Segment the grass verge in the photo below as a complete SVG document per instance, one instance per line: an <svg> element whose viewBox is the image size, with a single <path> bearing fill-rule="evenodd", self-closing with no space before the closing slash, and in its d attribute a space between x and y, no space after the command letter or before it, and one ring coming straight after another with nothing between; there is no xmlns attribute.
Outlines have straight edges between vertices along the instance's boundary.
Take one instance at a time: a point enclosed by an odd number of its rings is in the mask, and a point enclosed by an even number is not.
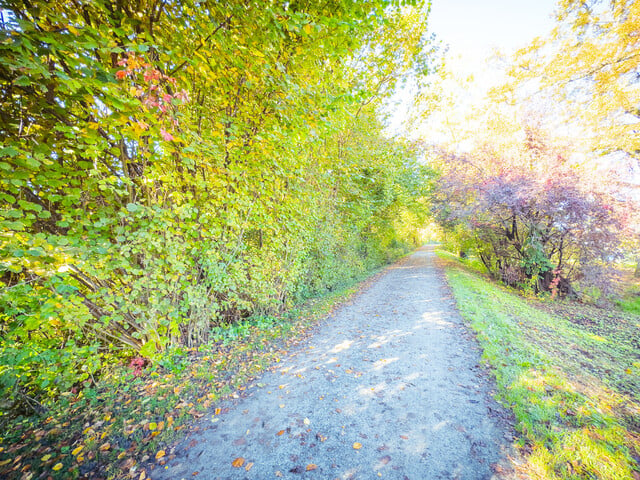
<svg viewBox="0 0 640 480"><path fill-rule="evenodd" d="M524 473L534 479L560 480L595 479L611 480L640 479L640 316L620 311L608 311L578 304L542 302L523 298L491 282L443 254L440 261L444 266L460 311L475 332L483 351L483 359L491 365L496 377L499 401L514 411L520 436L518 445L527 460Z"/></svg>
<svg viewBox="0 0 640 480"><path fill-rule="evenodd" d="M38 478L55 479L89 478L94 479L144 479L149 477L151 469L160 467L171 457L166 447L192 429L198 429L197 420L207 415L217 416L221 413L214 405L225 397L241 395L254 379L282 357L297 343L305 338L310 328L332 310L362 288L365 281L341 289L311 301L279 318L266 317L251 319L235 325L216 329L211 344L194 349L183 349L166 352L156 364L141 369L139 364L115 366L92 387L62 396L54 407L43 415L14 418L0 426L0 478L29 480Z"/></svg>

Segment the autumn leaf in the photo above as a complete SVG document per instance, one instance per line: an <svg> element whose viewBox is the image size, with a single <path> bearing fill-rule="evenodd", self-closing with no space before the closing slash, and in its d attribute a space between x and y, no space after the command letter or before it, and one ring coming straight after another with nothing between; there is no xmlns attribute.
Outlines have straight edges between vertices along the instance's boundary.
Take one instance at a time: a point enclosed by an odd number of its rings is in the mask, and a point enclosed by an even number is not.
<svg viewBox="0 0 640 480"><path fill-rule="evenodd" d="M247 472L250 471L254 464L253 462L249 462L245 467L245 469Z"/></svg>
<svg viewBox="0 0 640 480"><path fill-rule="evenodd" d="M355 449L358 450L362 448L362 444L358 442L354 442L352 446L354 450Z"/></svg>
<svg viewBox="0 0 640 480"><path fill-rule="evenodd" d="M99 447L100 452L101 451L105 451L109 450L111 446L109 442L107 442L103 444Z"/></svg>
<svg viewBox="0 0 640 480"><path fill-rule="evenodd" d="M285 432L285 430L281 430L275 435L280 436L282 436Z"/></svg>
<svg viewBox="0 0 640 480"><path fill-rule="evenodd" d="M232 463L232 466L236 468L239 468L243 466L245 462L245 460L243 457L239 457L235 459L234 459Z"/></svg>
<svg viewBox="0 0 640 480"><path fill-rule="evenodd" d="M71 452L73 456L77 456L82 450L85 447L81 445L76 448Z"/></svg>
<svg viewBox="0 0 640 480"><path fill-rule="evenodd" d="M148 426L148 428L151 432L152 431L156 430L158 426L156 422L150 422Z"/></svg>
<svg viewBox="0 0 640 480"><path fill-rule="evenodd" d="M52 470L57 471L61 470L63 468L63 464L62 463L58 463L52 467Z"/></svg>
<svg viewBox="0 0 640 480"><path fill-rule="evenodd" d="M306 467L306 471L310 471L315 470L317 469L317 465L313 464L308 464Z"/></svg>
<svg viewBox="0 0 640 480"><path fill-rule="evenodd" d="M156 453L155 457L157 460L165 456L165 452L164 450L160 450Z"/></svg>

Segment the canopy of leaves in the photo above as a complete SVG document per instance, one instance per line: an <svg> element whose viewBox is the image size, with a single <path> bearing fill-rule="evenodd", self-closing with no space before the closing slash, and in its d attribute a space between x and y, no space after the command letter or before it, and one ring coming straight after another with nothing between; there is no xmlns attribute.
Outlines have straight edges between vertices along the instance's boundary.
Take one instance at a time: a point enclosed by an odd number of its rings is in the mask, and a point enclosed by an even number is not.
<svg viewBox="0 0 640 480"><path fill-rule="evenodd" d="M640 4L632 0L605 1L601 0L564 0L559 2L556 27L548 38L539 39L518 53L510 72L511 80L510 86L502 91L515 92L517 98L522 99L523 95L540 98L547 96L557 102L554 114L562 117L564 121L579 129L589 149L600 154L621 153L637 161L640 157L640 145L637 132L640 119L640 84L638 80L640 53Z"/></svg>
<svg viewBox="0 0 640 480"><path fill-rule="evenodd" d="M521 155L517 158L504 158L498 152L487 149L464 155L438 153L443 172L438 185L434 205L437 217L443 226L451 232L455 232L462 247L472 245L488 271L508 285L522 287L531 287L535 292L549 291L554 295L576 294L576 281L583 291L593 285L605 290L612 275L606 265L619 255L620 234L624 225L624 216L613 197L590 188L578 169L565 160L559 151L549 146L536 132L529 130Z"/></svg>
<svg viewBox="0 0 640 480"><path fill-rule="evenodd" d="M274 313L395 257L416 239L414 230L426 213L421 198L425 193L427 171L419 166L411 146L385 138L375 108L408 73L427 73L432 52L426 32L426 19L413 10L383 1L161 1L2 2L2 29L0 41L0 134L4 140L0 155L0 386L7 409L21 399L33 405L92 378L114 351L135 351L150 358L171 345L194 346L207 341L212 326L237 321L256 313Z"/></svg>

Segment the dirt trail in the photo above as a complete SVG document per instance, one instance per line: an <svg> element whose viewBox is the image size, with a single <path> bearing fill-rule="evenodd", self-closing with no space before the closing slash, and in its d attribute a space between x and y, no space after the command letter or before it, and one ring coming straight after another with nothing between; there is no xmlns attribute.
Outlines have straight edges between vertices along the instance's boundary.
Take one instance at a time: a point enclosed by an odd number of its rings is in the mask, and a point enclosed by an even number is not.
<svg viewBox="0 0 640 480"><path fill-rule="evenodd" d="M149 476L154 479L260 479L285 478L326 479L451 479L461 480L503 478L494 474L509 469L505 451L512 438L507 415L490 397L491 385L479 364L479 350L453 307L453 301L433 263L433 250L424 248L389 268L363 292L321 324L307 342L280 363L275 371L263 375L242 397L220 405L223 414L206 416L199 432L191 434L173 450L177 456L164 467L156 467ZM244 459L242 467L234 467L231 462L240 457Z"/></svg>

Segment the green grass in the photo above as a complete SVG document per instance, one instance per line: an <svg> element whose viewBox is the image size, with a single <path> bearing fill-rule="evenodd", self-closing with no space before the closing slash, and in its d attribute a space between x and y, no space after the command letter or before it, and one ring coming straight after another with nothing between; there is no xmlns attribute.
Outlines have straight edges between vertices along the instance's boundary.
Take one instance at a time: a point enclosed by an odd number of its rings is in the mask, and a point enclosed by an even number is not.
<svg viewBox="0 0 640 480"><path fill-rule="evenodd" d="M640 315L640 295L636 294L627 298L624 298L618 301L618 304L624 311L638 315Z"/></svg>
<svg viewBox="0 0 640 480"><path fill-rule="evenodd" d="M443 250L438 250L438 255L442 258L460 263L475 271L482 273L487 273L487 269L482 262L478 257L474 255L470 255L464 258L461 258L453 253Z"/></svg>
<svg viewBox="0 0 640 480"><path fill-rule="evenodd" d="M640 317L574 304L557 304L522 298L448 259L446 263L447 275L461 313L476 333L483 351L483 359L490 364L495 374L498 387L498 400L513 410L520 434L519 445L527 460L524 470L533 479L593 479L620 480L637 478L639 468L636 462L640 446Z"/></svg>

